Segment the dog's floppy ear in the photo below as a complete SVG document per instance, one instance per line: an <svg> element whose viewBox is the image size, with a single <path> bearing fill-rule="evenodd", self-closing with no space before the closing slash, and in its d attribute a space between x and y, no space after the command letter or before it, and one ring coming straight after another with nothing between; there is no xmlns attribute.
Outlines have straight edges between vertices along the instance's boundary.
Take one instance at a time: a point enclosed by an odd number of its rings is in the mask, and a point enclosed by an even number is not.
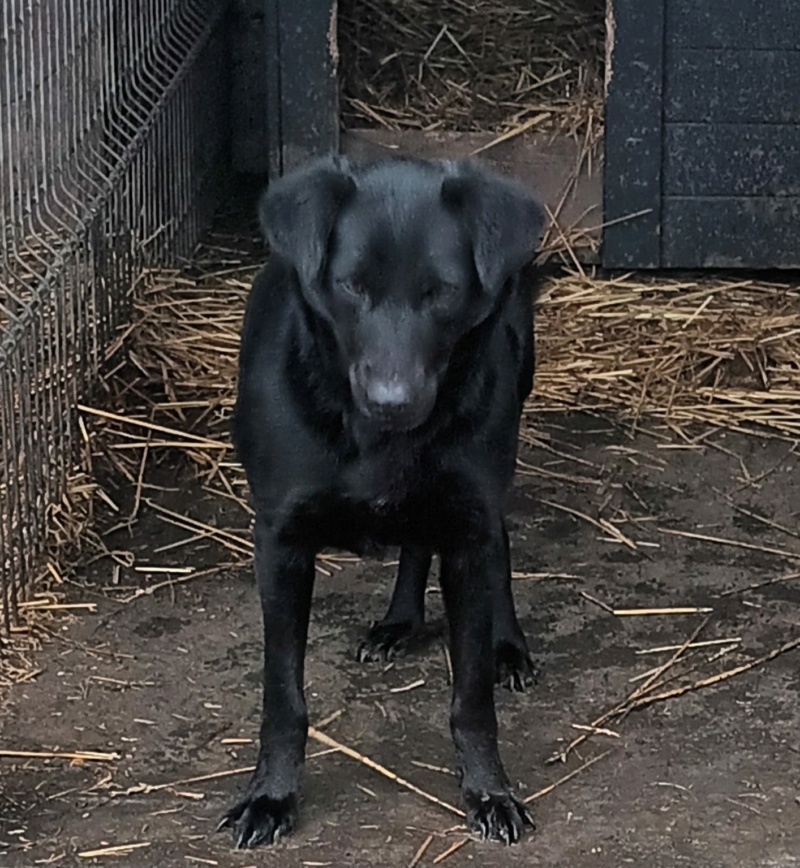
<svg viewBox="0 0 800 868"><path fill-rule="evenodd" d="M544 213L540 205L522 186L503 178L488 173L474 164L465 161L452 163L448 167L451 173L443 180L441 193L445 205L462 216L472 240L475 265L482 284L488 292L497 293L509 278L532 260L544 226Z"/></svg>
<svg viewBox="0 0 800 868"><path fill-rule="evenodd" d="M287 175L271 183L259 204L259 216L261 228L271 249L288 259L294 266L304 287L310 287L318 277L323 266L330 236L339 210L356 187L346 160L338 157L325 157L300 170Z"/></svg>

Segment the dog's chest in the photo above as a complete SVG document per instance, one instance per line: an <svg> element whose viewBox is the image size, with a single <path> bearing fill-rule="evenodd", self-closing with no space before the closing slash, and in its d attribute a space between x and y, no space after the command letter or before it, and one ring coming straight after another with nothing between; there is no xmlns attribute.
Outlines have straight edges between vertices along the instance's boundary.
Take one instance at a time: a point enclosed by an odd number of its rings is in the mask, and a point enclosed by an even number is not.
<svg viewBox="0 0 800 868"><path fill-rule="evenodd" d="M378 516L383 516L403 508L411 499L416 499L422 487L430 483L430 473L426 471L423 461L419 455L401 447L390 447L361 455L355 460L343 467L338 486L344 499L348 502L364 508Z"/></svg>

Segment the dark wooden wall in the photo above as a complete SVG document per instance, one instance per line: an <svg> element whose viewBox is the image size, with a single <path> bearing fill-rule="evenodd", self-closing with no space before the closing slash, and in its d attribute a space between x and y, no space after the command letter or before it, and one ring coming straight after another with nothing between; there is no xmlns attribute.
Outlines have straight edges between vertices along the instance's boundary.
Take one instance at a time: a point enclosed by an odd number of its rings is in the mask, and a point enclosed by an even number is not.
<svg viewBox="0 0 800 868"><path fill-rule="evenodd" d="M800 3L796 0L667 0L665 29L663 261L665 265L687 263L718 266L800 264Z"/></svg>
<svg viewBox="0 0 800 868"><path fill-rule="evenodd" d="M800 0L624 0L611 0L616 20L607 111L605 220L618 219L645 208L648 214L620 222L605 232L604 262L619 267L739 267L762 268L800 266Z"/></svg>

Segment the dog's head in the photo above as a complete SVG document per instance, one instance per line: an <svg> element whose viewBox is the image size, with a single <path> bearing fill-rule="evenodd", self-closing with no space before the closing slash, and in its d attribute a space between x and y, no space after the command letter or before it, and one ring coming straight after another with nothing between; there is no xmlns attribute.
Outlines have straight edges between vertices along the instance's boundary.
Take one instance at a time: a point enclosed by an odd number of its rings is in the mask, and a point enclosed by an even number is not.
<svg viewBox="0 0 800 868"><path fill-rule="evenodd" d="M543 214L538 204L520 187L466 162L427 162L397 159L357 167L340 158L326 158L271 184L260 205L260 221L271 249L293 264L305 302L330 327L338 347L343 373L348 377L356 409L382 430L411 430L429 417L454 347L463 336L485 320L497 306L509 281L532 259L543 228Z"/></svg>

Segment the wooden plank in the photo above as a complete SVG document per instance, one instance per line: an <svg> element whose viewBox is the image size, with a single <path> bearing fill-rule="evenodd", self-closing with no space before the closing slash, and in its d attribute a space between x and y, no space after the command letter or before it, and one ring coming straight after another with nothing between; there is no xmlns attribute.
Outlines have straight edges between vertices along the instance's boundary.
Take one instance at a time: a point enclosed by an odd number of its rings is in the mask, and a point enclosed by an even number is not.
<svg viewBox="0 0 800 868"><path fill-rule="evenodd" d="M270 178L279 176L282 171L282 132L281 117L282 113L281 96L281 59L279 25L280 0L263 0L265 11L266 50L263 62L266 73L266 140L263 145L267 155L268 174Z"/></svg>
<svg viewBox="0 0 800 868"><path fill-rule="evenodd" d="M580 230L584 238L576 244L576 253L580 261L586 264L596 262L602 222L602 167L583 165L575 178L581 147L571 138L529 133L509 140L480 154L478 158L490 167L523 183L553 211L563 202L558 218L559 226ZM494 134L477 133L370 130L348 130L342 134L342 152L355 159L368 160L394 154L433 159L463 159L495 139Z"/></svg>
<svg viewBox="0 0 800 868"><path fill-rule="evenodd" d="M795 49L800 45L800 10L797 0L670 0L667 4L666 32L668 45L699 48Z"/></svg>
<svg viewBox="0 0 800 868"><path fill-rule="evenodd" d="M605 129L604 219L610 224L603 232L602 263L611 268L648 268L660 265L660 228L662 137L662 88L663 78L664 0L609 0Z"/></svg>
<svg viewBox="0 0 800 868"><path fill-rule="evenodd" d="M339 138L338 83L337 77L338 53L336 34L337 0L269 0L276 3L280 60L280 109L281 171L286 172L316 156L338 150Z"/></svg>
<svg viewBox="0 0 800 868"><path fill-rule="evenodd" d="M665 119L672 122L783 123L800 123L800 50L785 51L724 50L677 48L668 50L665 81Z"/></svg>
<svg viewBox="0 0 800 868"><path fill-rule="evenodd" d="M664 196L800 196L800 129L794 125L776 125L744 124L740 125L666 124L664 130Z"/></svg>
<svg viewBox="0 0 800 868"><path fill-rule="evenodd" d="M269 120L272 116L268 106L268 94L270 83L268 38L266 22L265 0L241 0L232 6L230 16L231 74L231 159L235 171L243 173L266 174L269 169Z"/></svg>
<svg viewBox="0 0 800 868"><path fill-rule="evenodd" d="M663 205L663 266L670 268L744 268L763 269L800 267L800 198L665 198Z"/></svg>

